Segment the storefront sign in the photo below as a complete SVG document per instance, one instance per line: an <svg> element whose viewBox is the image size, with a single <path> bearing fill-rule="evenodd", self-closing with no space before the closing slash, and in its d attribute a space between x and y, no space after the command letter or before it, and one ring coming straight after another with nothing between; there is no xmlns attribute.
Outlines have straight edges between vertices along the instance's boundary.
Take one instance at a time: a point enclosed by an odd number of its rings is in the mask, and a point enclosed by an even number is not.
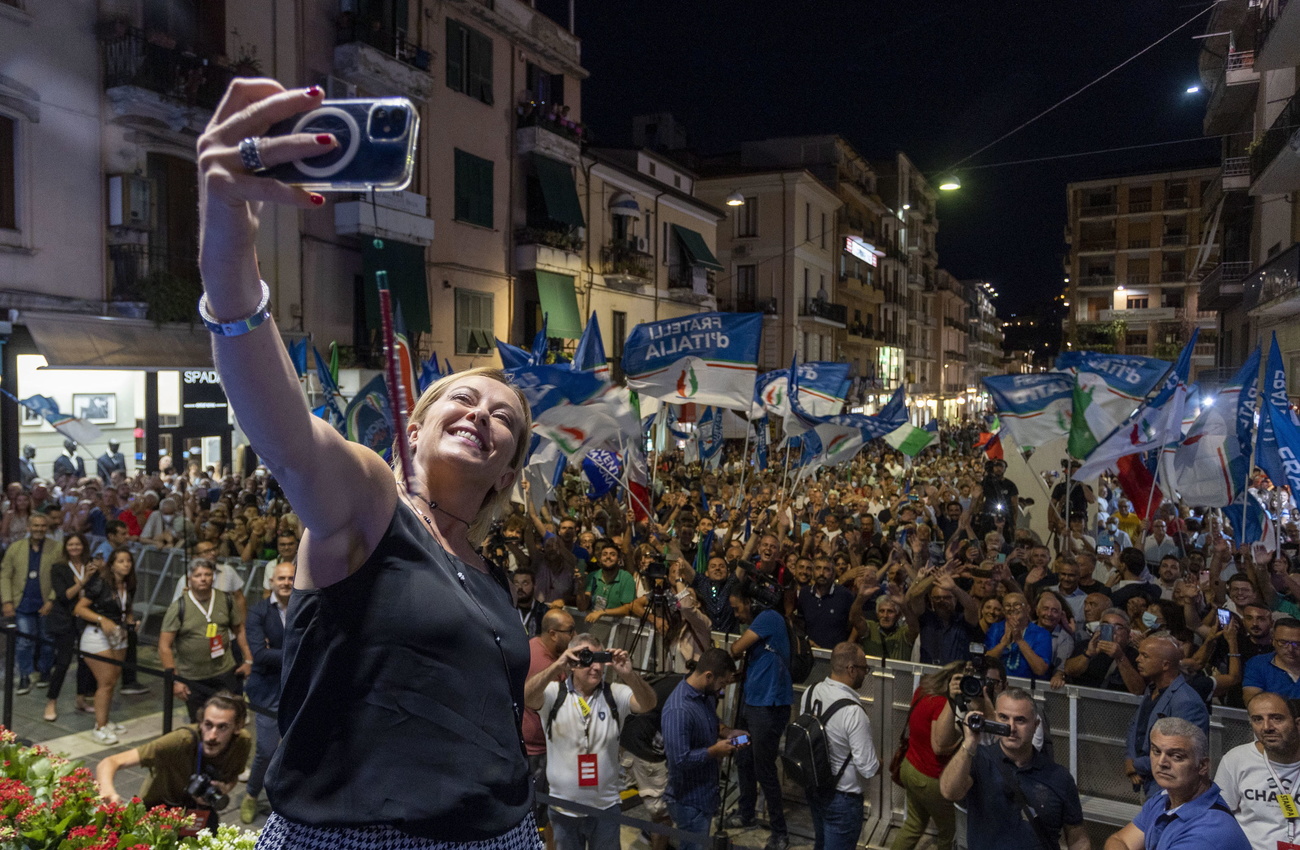
<svg viewBox="0 0 1300 850"><path fill-rule="evenodd" d="M186 370L181 373L181 394L182 422L185 429L191 432L197 429L213 434L229 429L228 402L221 386L219 376L215 370Z"/></svg>
<svg viewBox="0 0 1300 850"><path fill-rule="evenodd" d="M849 236L845 240L845 251L855 257L874 267L878 265L878 258L872 246L857 237Z"/></svg>

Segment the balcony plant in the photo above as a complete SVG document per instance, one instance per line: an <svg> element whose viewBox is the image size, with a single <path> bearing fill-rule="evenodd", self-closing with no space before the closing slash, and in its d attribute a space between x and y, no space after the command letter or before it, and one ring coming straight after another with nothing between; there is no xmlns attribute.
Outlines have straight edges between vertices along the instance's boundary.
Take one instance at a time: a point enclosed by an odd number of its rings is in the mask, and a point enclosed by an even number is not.
<svg viewBox="0 0 1300 850"><path fill-rule="evenodd" d="M536 244L571 252L579 252L585 244L577 228L540 225L530 225L519 230L516 237L519 242L525 244Z"/></svg>
<svg viewBox="0 0 1300 850"><path fill-rule="evenodd" d="M186 322L193 324L197 318L196 303L202 292L201 284L197 280L184 278L165 269L151 271L142 281L141 292L144 301L148 303L148 318L158 324L173 322Z"/></svg>

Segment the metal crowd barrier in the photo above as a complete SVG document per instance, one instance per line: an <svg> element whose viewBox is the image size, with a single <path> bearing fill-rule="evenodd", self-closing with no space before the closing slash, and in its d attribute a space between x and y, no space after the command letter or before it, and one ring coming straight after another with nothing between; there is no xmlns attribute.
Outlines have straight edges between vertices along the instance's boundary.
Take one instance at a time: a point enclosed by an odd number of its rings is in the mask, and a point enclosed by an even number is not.
<svg viewBox="0 0 1300 850"><path fill-rule="evenodd" d="M1051 731L1056 761L1068 769L1078 785L1087 830L1094 846L1100 846L1109 835L1129 821L1140 809L1141 799L1123 774L1127 729L1142 699L1129 694L1072 685L1055 692L1044 683L1011 677L1008 685L1030 690ZM859 692L870 720L881 771L868 782L864 795L867 812L861 841L887 847L904 819L905 791L891 782L887 767L907 717L912 695L923 676L939 668L932 665L868 657L871 670ZM1253 740L1246 711L1216 705L1211 708L1209 744L1212 770L1216 769L1222 755L1233 747ZM571 608L579 632L595 633L607 646L629 649L640 622L635 618L603 619L590 626L583 621L584 613ZM806 683L796 686L796 707L803 691L830 675L830 650L814 649L815 665ZM648 624L632 660L637 669L646 669L648 660L656 653L655 636ZM739 686L730 687L722 707L727 718L733 717ZM791 783L784 784L785 796L798 804L803 802L802 789ZM714 646L726 646L739 636L713 632ZM959 825L958 842L964 847L963 830Z"/></svg>
<svg viewBox="0 0 1300 850"><path fill-rule="evenodd" d="M149 643L156 643L163 617L175 594L177 586L184 582L190 556L182 549L145 546L136 543L129 546L136 558L137 585L134 608L140 622L140 635L147 638ZM258 560L245 562L238 558L219 558L217 562L231 567L240 575L245 595L250 605L260 597L268 561Z"/></svg>

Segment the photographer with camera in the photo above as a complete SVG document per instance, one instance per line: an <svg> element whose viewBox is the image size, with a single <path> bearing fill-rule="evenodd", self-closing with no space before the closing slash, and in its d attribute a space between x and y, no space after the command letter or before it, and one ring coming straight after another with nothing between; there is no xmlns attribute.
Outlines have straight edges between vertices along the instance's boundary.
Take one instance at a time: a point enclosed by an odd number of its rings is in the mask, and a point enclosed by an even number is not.
<svg viewBox="0 0 1300 850"><path fill-rule="evenodd" d="M985 467L986 474L980 482L982 506L977 531L980 536L997 527L997 521L999 517L1005 520L1016 518L1019 507L1019 496L1018 487L1011 481L1005 478L1007 466L1005 461L999 458L986 462ZM1006 527L1014 527L1014 522L1007 522Z"/></svg>
<svg viewBox="0 0 1300 850"><path fill-rule="evenodd" d="M996 721L988 720L981 711L970 711L964 720L964 741L943 770L939 782L941 795L950 802L963 801L967 811L967 846L972 850L1051 850L1058 848L1062 830L1069 850L1083 850L1091 846L1083 824L1083 814L1077 788L1069 772L1032 746L1040 722L1031 693L1014 687L998 695L995 708ZM986 734L998 736L998 746L983 746Z"/></svg>
<svg viewBox="0 0 1300 850"><path fill-rule="evenodd" d="M619 754L620 718L653 710L657 699L651 686L633 669L626 650L603 651L600 641L590 635L577 635L555 663L526 680L524 697L525 705L540 715L547 745L546 773L551 796L616 815L620 807ZM602 850L620 845L618 820L565 811L560 805L549 806L556 847L560 850ZM603 678L607 666L620 675L621 683L610 684ZM563 673L564 681L555 681Z"/></svg>
<svg viewBox="0 0 1300 850"><path fill-rule="evenodd" d="M151 771L137 794L146 807L161 805L198 810L199 824L215 831L219 812L228 805L230 792L247 762L252 749L252 739L245 727L247 709L243 699L228 692L219 692L208 699L202 708L200 723L182 727L147 744L112 755L100 761L96 768L96 780L101 798L120 805L123 800L115 789L114 780L118 769L140 765Z"/></svg>

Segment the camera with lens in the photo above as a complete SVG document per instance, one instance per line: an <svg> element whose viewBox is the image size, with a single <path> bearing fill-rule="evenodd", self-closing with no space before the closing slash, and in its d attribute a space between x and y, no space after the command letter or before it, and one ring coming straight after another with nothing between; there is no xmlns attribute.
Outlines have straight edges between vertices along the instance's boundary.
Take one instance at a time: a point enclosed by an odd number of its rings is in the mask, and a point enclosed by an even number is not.
<svg viewBox="0 0 1300 850"><path fill-rule="evenodd" d="M974 672L970 674L963 675L959 681L959 693L957 700L962 712L969 711L970 701L982 697L991 704L995 699L994 690L995 683L984 676L989 664L985 657L977 655L970 660L969 665Z"/></svg>
<svg viewBox="0 0 1300 850"><path fill-rule="evenodd" d="M577 649L578 667L589 667L597 663L609 663L613 661L613 653L609 651L594 651L586 647Z"/></svg>
<svg viewBox="0 0 1300 850"><path fill-rule="evenodd" d="M999 736L1010 736L1012 732L1010 725L987 719L981 715L968 715L965 719L965 724L974 732Z"/></svg>
<svg viewBox="0 0 1300 850"><path fill-rule="evenodd" d="M186 794L198 803L216 811L224 810L229 804L229 797L214 786L212 778L201 772L190 775L185 790Z"/></svg>

